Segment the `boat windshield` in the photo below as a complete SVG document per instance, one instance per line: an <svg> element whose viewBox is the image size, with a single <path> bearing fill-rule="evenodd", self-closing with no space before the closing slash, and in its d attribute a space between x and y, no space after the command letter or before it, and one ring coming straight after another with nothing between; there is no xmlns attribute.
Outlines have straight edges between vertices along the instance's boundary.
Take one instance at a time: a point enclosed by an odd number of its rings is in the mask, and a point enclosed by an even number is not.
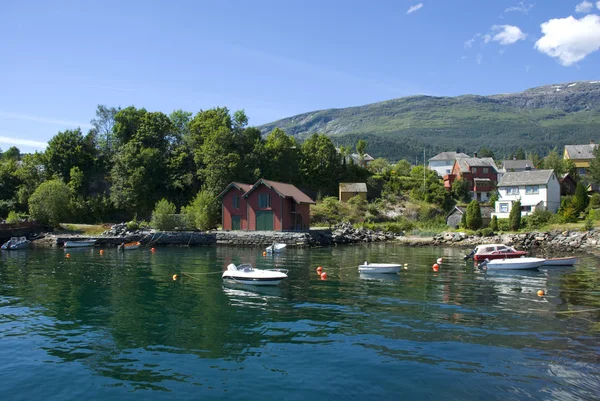
<svg viewBox="0 0 600 401"><path fill-rule="evenodd" d="M242 264L238 266L237 265L237 270L240 271L247 272L251 272L254 270L252 266L253 265L247 264Z"/></svg>

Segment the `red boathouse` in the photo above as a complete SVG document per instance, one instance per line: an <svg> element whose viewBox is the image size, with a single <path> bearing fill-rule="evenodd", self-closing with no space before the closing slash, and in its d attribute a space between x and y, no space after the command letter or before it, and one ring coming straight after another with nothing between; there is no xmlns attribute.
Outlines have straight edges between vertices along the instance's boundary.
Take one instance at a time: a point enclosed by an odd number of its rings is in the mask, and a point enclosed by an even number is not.
<svg viewBox="0 0 600 401"><path fill-rule="evenodd" d="M309 229L310 206L314 201L295 186L290 184L261 179L253 185L232 182L220 195L222 202L222 224L223 230L276 231L300 231Z"/></svg>

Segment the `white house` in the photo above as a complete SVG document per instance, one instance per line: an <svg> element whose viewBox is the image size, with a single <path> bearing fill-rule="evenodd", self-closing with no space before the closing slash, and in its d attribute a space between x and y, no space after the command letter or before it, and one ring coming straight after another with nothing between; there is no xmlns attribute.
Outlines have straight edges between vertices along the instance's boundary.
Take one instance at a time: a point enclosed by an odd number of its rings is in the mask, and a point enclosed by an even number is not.
<svg viewBox="0 0 600 401"><path fill-rule="evenodd" d="M451 173L454 165L455 160L458 158L469 158L470 156L463 153L453 152L443 152L429 159L429 169L436 171L440 177L444 177L444 175Z"/></svg>
<svg viewBox="0 0 600 401"><path fill-rule="evenodd" d="M495 205L495 212L491 215L495 215L499 218L508 218L514 202L521 200L521 215L525 216L531 213L536 209L548 210L555 213L560 207L560 184L553 170L530 170L518 172L506 172L498 184L498 190L499 198Z"/></svg>

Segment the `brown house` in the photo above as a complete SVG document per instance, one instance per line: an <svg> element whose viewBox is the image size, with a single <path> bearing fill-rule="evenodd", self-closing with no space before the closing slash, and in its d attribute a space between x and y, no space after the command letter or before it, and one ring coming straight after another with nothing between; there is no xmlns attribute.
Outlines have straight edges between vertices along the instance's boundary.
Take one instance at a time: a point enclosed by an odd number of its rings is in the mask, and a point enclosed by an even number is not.
<svg viewBox="0 0 600 401"><path fill-rule="evenodd" d="M253 185L232 182L220 195L222 202L222 224L223 230L246 230L253 231L258 230L273 231L294 231L305 230L309 228L309 212L310 204L315 204L313 200L293 185L262 179Z"/></svg>
<svg viewBox="0 0 600 401"><path fill-rule="evenodd" d="M571 174L567 173L565 173L559 180L561 188L561 195L563 196L576 194L575 193L577 183L576 181Z"/></svg>
<svg viewBox="0 0 600 401"><path fill-rule="evenodd" d="M353 197L358 196L362 197L365 201L367 198L367 187L366 183L339 183L339 201L346 202Z"/></svg>
<svg viewBox="0 0 600 401"><path fill-rule="evenodd" d="M495 190L498 182L498 170L492 158L480 158L474 157L472 158L461 158L456 160L451 173L447 174L443 177L445 189L451 191L453 182L460 179L467 181L472 199L482 202L486 201L491 197L491 192Z"/></svg>

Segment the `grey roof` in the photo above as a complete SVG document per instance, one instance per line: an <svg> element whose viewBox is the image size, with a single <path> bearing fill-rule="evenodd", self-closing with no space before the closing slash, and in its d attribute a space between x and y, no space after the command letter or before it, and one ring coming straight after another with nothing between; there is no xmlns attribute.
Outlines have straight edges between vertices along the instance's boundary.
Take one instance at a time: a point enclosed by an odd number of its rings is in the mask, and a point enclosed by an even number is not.
<svg viewBox="0 0 600 401"><path fill-rule="evenodd" d="M518 170L523 170L527 167L530 167L532 170L535 169L533 162L530 160L505 160L503 164L503 169L507 171L513 170L517 171Z"/></svg>
<svg viewBox="0 0 600 401"><path fill-rule="evenodd" d="M510 172L506 173L502 178L498 184L498 187L526 185L542 185L547 184L551 177L553 176L554 172L553 170L530 170L532 171Z"/></svg>
<svg viewBox="0 0 600 401"><path fill-rule="evenodd" d="M360 161L360 155L357 153L353 153L349 156L353 159L357 161ZM364 161L372 161L375 159L367 153L364 153Z"/></svg>
<svg viewBox="0 0 600 401"><path fill-rule="evenodd" d="M366 183L340 183L339 185L339 189L343 192L367 192L367 187Z"/></svg>
<svg viewBox="0 0 600 401"><path fill-rule="evenodd" d="M491 214L496 210L493 206L488 206L480 205L480 207L482 218L491 218ZM466 211L467 207L461 206L455 206L455 208L449 215L454 214L452 213L458 212L463 215Z"/></svg>
<svg viewBox="0 0 600 401"><path fill-rule="evenodd" d="M463 153L451 152L442 152L429 159L429 161L448 160L454 160L458 158L468 158L469 156Z"/></svg>
<svg viewBox="0 0 600 401"><path fill-rule="evenodd" d="M565 149L570 159L593 159L594 157L593 151L599 144L586 144L584 145L565 145Z"/></svg>
<svg viewBox="0 0 600 401"><path fill-rule="evenodd" d="M491 167L497 171L497 167L493 159L488 157L484 158L461 158L457 159L460 167L461 171L467 171L470 169L467 167Z"/></svg>

